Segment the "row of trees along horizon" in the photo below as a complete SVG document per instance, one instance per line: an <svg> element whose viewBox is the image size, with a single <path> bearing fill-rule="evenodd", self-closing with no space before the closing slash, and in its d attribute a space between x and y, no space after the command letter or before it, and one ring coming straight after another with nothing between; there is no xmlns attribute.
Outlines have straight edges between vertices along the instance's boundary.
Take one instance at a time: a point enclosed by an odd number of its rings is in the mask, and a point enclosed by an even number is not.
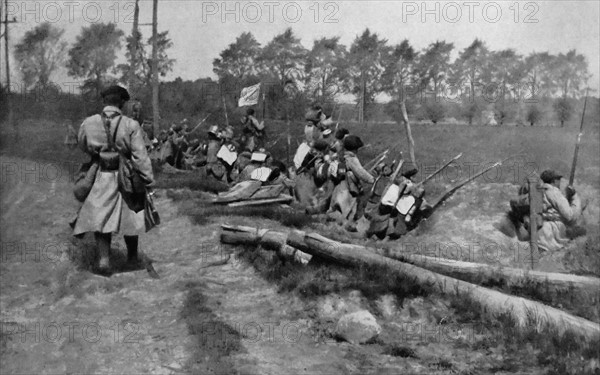
<svg viewBox="0 0 600 375"><path fill-rule="evenodd" d="M511 123L534 125L543 121L563 124L572 118L590 77L586 58L575 50L555 55L545 52L533 52L526 56L518 54L514 49L492 50L481 39L476 39L451 62L454 44L439 40L419 51L406 39L398 44L390 44L387 39L367 29L355 38L349 48L340 43L340 37L325 37L315 40L311 49L307 49L290 27L262 46L250 32L241 33L213 62L213 70L219 79L201 78L195 81L184 81L180 78L170 82L162 82L160 88L161 122L175 121L185 117L197 118L213 112L212 122L224 121L225 117L223 106L224 101L230 114L239 114L237 103L241 88L262 82L266 117L272 119L300 119L308 106L315 102L324 104L326 111L339 112L343 106L334 104L340 94L354 95L357 104L341 119L361 122L383 118L399 120L399 103L404 99L411 117L436 123L449 116L471 124L479 122L482 110L492 111L500 125ZM146 113L151 113L151 39L144 40L141 33L127 36L114 23L97 23L83 28L71 47L63 39L64 30L49 23L43 23L26 33L14 52L27 92L47 92L17 102L27 106L29 115L37 113L32 107L43 105L53 73L65 63L70 77L84 80L81 99L58 100L40 111L54 111L75 121L88 114L98 110L98 91L110 84L118 83L127 85L134 96L143 102ZM173 44L166 31L158 34L159 75L165 78L176 62L167 55ZM125 38L125 64L115 64ZM386 104L377 103L375 99L383 95L391 100ZM66 95L56 91L54 97L62 98Z"/></svg>

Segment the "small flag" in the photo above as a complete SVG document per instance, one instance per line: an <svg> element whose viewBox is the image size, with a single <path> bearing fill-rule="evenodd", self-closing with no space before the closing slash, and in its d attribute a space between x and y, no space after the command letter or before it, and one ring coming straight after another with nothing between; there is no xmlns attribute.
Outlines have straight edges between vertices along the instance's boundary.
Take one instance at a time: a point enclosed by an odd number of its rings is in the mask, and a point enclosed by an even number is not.
<svg viewBox="0 0 600 375"><path fill-rule="evenodd" d="M249 106L258 104L259 98L260 87L261 83L248 87L242 89L238 103L239 107L245 106Z"/></svg>

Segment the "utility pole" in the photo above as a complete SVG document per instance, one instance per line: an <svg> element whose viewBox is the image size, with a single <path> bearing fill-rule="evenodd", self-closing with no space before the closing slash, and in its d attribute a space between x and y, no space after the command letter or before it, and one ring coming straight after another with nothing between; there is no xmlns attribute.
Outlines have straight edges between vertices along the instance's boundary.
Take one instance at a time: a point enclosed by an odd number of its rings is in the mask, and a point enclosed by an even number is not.
<svg viewBox="0 0 600 375"><path fill-rule="evenodd" d="M9 50L9 23L17 23L16 17L13 17L13 20L9 21L8 16L8 0L5 0L4 5L4 21L0 20L0 24L4 24L5 30L4 28L5 50L6 81L7 86L6 93L6 99L8 111L8 124L13 126L15 131L15 140L18 141L19 139L19 130L14 121L13 110L11 100L11 90L10 73Z"/></svg>
<svg viewBox="0 0 600 375"><path fill-rule="evenodd" d="M153 26L152 24L153 32L152 55L152 95L153 117L153 124L154 134L159 134L159 89L158 66L158 59L157 42L158 34L157 30L158 24L158 0L153 0Z"/></svg>
<svg viewBox="0 0 600 375"><path fill-rule="evenodd" d="M134 13L134 18L132 34L133 41L132 56L131 64L128 78L129 90L133 91L135 80L135 76L137 69L138 63L137 59L140 35L139 30L139 0L136 0L135 4Z"/></svg>

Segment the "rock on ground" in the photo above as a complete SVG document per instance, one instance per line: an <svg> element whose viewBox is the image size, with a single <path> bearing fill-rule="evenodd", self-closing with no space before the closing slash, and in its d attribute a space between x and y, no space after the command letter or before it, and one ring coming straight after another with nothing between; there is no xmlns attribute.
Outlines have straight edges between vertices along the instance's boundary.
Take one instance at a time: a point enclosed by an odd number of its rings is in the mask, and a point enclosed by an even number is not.
<svg viewBox="0 0 600 375"><path fill-rule="evenodd" d="M381 328L372 314L366 310L362 310L357 312L352 313L342 316L338 322L336 329L336 335L344 340L353 344L363 344L370 341L378 336L381 331Z"/></svg>

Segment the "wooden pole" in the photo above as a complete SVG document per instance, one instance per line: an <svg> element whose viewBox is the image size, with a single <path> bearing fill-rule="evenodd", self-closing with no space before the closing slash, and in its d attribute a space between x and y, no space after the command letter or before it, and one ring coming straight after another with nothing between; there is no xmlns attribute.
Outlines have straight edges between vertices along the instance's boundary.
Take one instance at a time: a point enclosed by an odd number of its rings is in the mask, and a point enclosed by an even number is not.
<svg viewBox="0 0 600 375"><path fill-rule="evenodd" d="M11 80L10 70L9 37L9 24L17 22L15 17L12 21L9 21L8 16L8 0L5 0L4 17L4 21L3 21L5 28L4 36L5 40L5 55L6 77L7 88L6 93L6 99L8 111L8 122L9 126L12 125L14 132L15 141L18 142L20 138L19 129L14 120L14 115L12 103Z"/></svg>
<svg viewBox="0 0 600 375"><path fill-rule="evenodd" d="M227 126L229 126L228 115L226 104L223 92L222 93L222 89L221 92L222 101L224 112L226 123Z"/></svg>
<svg viewBox="0 0 600 375"><path fill-rule="evenodd" d="M414 149L415 145L407 113L405 102L405 100L401 100L401 109L403 121L404 122L407 135L408 144L411 161L415 169L417 166Z"/></svg>
<svg viewBox="0 0 600 375"><path fill-rule="evenodd" d="M157 44L158 32L157 30L158 26L158 0L153 0L153 12L152 33L153 37L152 50L152 95L153 117L153 124L154 134L159 134L160 131L159 126L159 88L158 65L158 48Z"/></svg>
<svg viewBox="0 0 600 375"><path fill-rule="evenodd" d="M529 197L529 202L530 210L529 215L530 253L530 264L532 271L535 266L536 257L539 253L538 244L538 224L541 224L542 220L541 214L543 210L542 193L540 190L540 181L537 176L528 177Z"/></svg>
<svg viewBox="0 0 600 375"><path fill-rule="evenodd" d="M132 35L134 43L132 50L131 64L130 69L128 80L129 88L130 92L134 90L135 76L138 64L137 60L138 50L139 28L139 0L135 0L134 16L134 20L133 24Z"/></svg>

